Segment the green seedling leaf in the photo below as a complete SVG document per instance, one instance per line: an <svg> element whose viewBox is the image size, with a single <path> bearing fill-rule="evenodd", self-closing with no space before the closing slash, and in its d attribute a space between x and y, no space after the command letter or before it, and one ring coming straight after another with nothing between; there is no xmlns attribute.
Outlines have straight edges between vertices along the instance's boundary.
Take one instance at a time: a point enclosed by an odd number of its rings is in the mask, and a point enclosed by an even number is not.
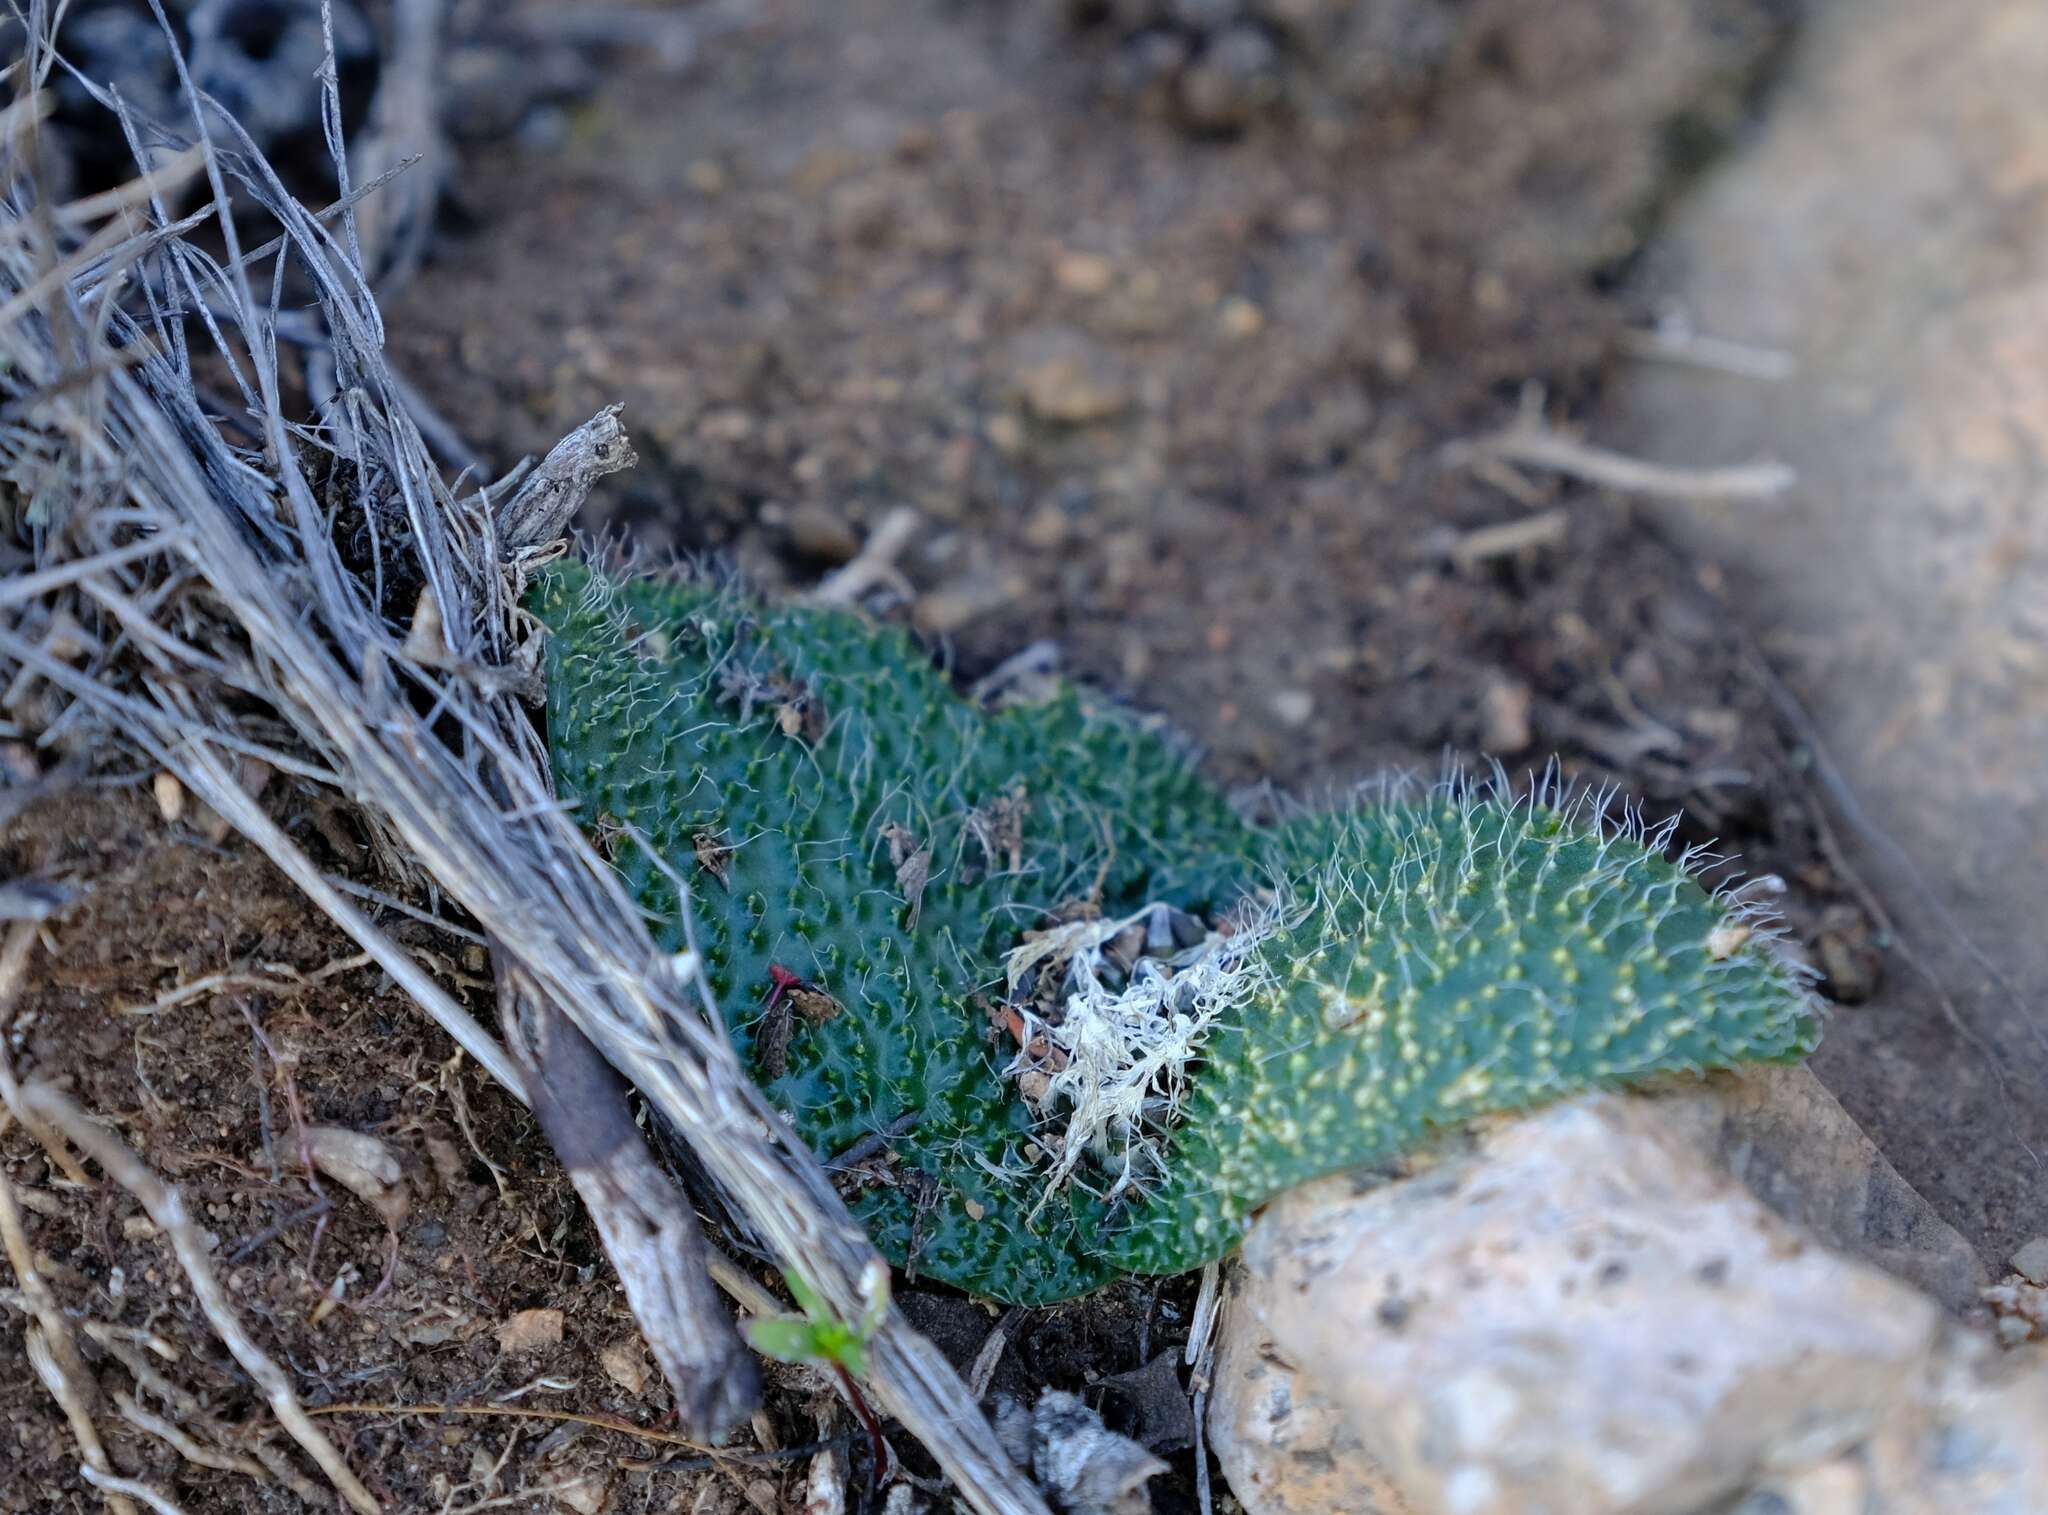
<svg viewBox="0 0 2048 1515"><path fill-rule="evenodd" d="M746 1322L746 1333L752 1347L763 1356L787 1363L819 1362L827 1359L813 1324L792 1318L756 1318Z"/></svg>

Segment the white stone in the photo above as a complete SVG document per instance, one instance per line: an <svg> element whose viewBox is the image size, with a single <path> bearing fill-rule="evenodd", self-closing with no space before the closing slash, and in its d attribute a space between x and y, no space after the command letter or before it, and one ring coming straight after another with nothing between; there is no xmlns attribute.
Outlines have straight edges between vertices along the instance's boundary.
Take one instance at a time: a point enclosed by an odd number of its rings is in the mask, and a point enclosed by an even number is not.
<svg viewBox="0 0 2048 1515"><path fill-rule="evenodd" d="M1773 1213L1709 1157L1719 1127L1688 1103L1602 1094L1494 1125L1400 1182L1375 1186L1342 1177L1303 1187L1273 1204L1248 1237L1220 1365L1211 1426L1232 1485L1252 1515L1311 1509L1403 1510L1429 1515L1686 1515L1785 1462L1810 1467L1869 1437L1933 1363L1946 1320L1932 1300L1873 1267L1830 1251ZM1291 1447L1255 1424L1284 1398ZM1317 1506L1288 1487L1300 1469L1315 1471Z"/></svg>
<svg viewBox="0 0 2048 1515"><path fill-rule="evenodd" d="M2011 1258L2012 1268L2032 1283L2038 1285L2048 1285L2048 1236L2037 1236L2019 1248Z"/></svg>

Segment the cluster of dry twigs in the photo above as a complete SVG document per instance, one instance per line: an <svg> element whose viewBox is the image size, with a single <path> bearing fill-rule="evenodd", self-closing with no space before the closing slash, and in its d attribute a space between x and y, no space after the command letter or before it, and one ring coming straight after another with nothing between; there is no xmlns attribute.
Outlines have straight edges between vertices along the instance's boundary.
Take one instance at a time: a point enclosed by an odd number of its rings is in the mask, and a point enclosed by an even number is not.
<svg viewBox="0 0 2048 1515"><path fill-rule="evenodd" d="M39 190L36 145L55 54L35 35L0 120L0 673L7 733L58 761L138 748L255 844L498 1080L533 1107L589 1205L688 1426L718 1430L749 1409L753 1366L706 1278L707 1248L694 1216L626 1125L587 1124L621 1073L680 1131L740 1227L850 1320L862 1310L861 1275L876 1255L810 1153L794 1140L739 1067L693 961L659 954L637 910L554 797L532 708L537 635L517 606L524 573L552 552L594 479L633 460L616 416L602 412L529 472L491 486L449 485L433 462L407 389L387 365L359 205L329 80L327 130L338 183L325 211L302 207L227 115L187 85L191 119L177 127L135 118L107 96L147 174L124 188L57 205ZM502 1045L298 846L244 783L255 766L356 806L392 879L457 904L490 939L498 967ZM140 1197L178 1256L216 1329L329 1482L359 1510L377 1506L217 1289L171 1187L55 1089L3 1066L7 1109L61 1155L72 1145ZM928 1446L976 1510L1043 1511L1043 1501L1006 1460L964 1386L936 1351L893 1314L867 1351L883 1407ZM147 1489L119 1489L92 1432L92 1404L60 1311L36 1308L37 1365L72 1419L88 1477L117 1501L165 1506ZM280 234L250 249L241 229L262 217ZM14 1256L24 1295L39 1300L33 1266Z"/></svg>

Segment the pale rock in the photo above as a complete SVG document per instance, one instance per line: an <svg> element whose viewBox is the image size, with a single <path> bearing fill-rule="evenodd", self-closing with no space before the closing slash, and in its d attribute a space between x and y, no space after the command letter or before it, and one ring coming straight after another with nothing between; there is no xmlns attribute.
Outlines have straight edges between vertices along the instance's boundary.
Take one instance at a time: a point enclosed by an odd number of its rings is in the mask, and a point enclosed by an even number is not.
<svg viewBox="0 0 2048 1515"><path fill-rule="evenodd" d="M2000 1360L1980 1339L1956 1334L1924 1373L1912 1380L1900 1402L1868 1439L1828 1460L1776 1470L1729 1507L1729 1515L2018 1515L2043 1515L2048 1502L2048 1357L2037 1351Z"/></svg>
<svg viewBox="0 0 2048 1515"><path fill-rule="evenodd" d="M176 824L183 815L185 807L185 791L176 776L167 771L159 771L152 780L152 794L162 817L168 824Z"/></svg>
<svg viewBox="0 0 2048 1515"><path fill-rule="evenodd" d="M841 1453L835 1448L828 1447L813 1455L807 1477L801 1515L843 1515L847 1507L846 1468Z"/></svg>
<svg viewBox="0 0 2048 1515"><path fill-rule="evenodd" d="M1062 254L1055 263L1055 279L1061 288L1070 293L1090 297L1102 294L1110 288L1115 278L1115 265L1110 259L1099 254L1075 251Z"/></svg>
<svg viewBox="0 0 2048 1515"><path fill-rule="evenodd" d="M301 1135L304 1152L315 1168L359 1197L395 1228L409 1213L410 1199L399 1158L385 1142L370 1134L332 1126L308 1126Z"/></svg>
<svg viewBox="0 0 2048 1515"><path fill-rule="evenodd" d="M1527 750L1534 741L1532 724L1533 690L1522 680L1497 677L1487 682L1480 699L1480 745L1485 752L1496 757L1512 757Z"/></svg>
<svg viewBox="0 0 2048 1515"><path fill-rule="evenodd" d="M785 528L791 547L802 556L833 564L843 563L853 558L860 550L860 538L851 524L841 512L816 503L806 503L797 506L789 512Z"/></svg>
<svg viewBox="0 0 2048 1515"><path fill-rule="evenodd" d="M1735 1494L1763 1468L1815 1465L1868 1438L1932 1362L1946 1322L1935 1302L1873 1267L1825 1249L1729 1175L1744 1170L1785 1207L1853 1247L1898 1253L1897 1234L1837 1189L1882 1187L1889 1172L1806 1074L1727 1077L1661 1097L1598 1094L1447 1140L1400 1183L1339 1176L1278 1199L1253 1229L1226 1328L1210 1427L1234 1489L1252 1515L1318 1508L1411 1510L1413 1515L1682 1515ZM1922 1216L1936 1256L1953 1237Z"/></svg>
<svg viewBox="0 0 2048 1515"><path fill-rule="evenodd" d="M1282 724L1291 728L1302 728L1313 718L1315 710L1315 699L1310 691L1299 689L1282 689L1271 695L1270 706L1275 716Z"/></svg>
<svg viewBox="0 0 2048 1515"><path fill-rule="evenodd" d="M1210 1406L1209 1437L1225 1478L1249 1515L1414 1515L1336 1404L1278 1354L1255 1312L1240 1299L1226 1320L1214 1366L1215 1393Z"/></svg>
<svg viewBox="0 0 2048 1515"><path fill-rule="evenodd" d="M2016 1251L2011 1259L2013 1269L2033 1284L2048 1286L2048 1236L2036 1236Z"/></svg>
<svg viewBox="0 0 2048 1515"><path fill-rule="evenodd" d="M1731 618L1747 626L1809 711L1811 741L1834 762L1826 784L1844 815L1841 870L1862 876L1889 917L1892 971L1862 1011L1836 1016L1814 1064L1905 1176L1987 1255L2004 1257L2042 1228L2040 1152L2048 1144L2047 937L2038 920L2048 881L2048 705L2041 674L2048 648L2048 554L2040 551L2048 404L2048 10L2039 0L1865 0L1810 6L1756 129L1673 209L1643 263L1632 300L1674 312L1705 337L1772 350L1794 375L1769 383L1691 361L1634 364L1593 425L1625 453L1698 466L1771 457L1794 468L1799 483L1768 512L1646 506L1693 560L1722 574Z"/></svg>
<svg viewBox="0 0 2048 1515"><path fill-rule="evenodd" d="M1928 1292L1953 1313L1969 1313L1988 1279L1979 1254L1896 1170L1808 1066L1752 1067L1681 1083L1655 1097L1659 1112L1780 1216L1808 1230L1828 1245L1862 1258Z"/></svg>

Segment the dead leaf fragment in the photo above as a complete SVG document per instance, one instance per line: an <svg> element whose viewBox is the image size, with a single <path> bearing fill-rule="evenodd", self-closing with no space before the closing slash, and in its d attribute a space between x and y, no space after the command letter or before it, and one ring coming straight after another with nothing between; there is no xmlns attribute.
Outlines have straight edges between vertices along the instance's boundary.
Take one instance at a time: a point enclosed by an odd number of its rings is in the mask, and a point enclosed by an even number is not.
<svg viewBox="0 0 2048 1515"><path fill-rule="evenodd" d="M333 1126L312 1126L304 1131L305 1150L311 1163L323 1175L342 1185L376 1211L389 1225L397 1226L409 1211L410 1198L399 1159L383 1141L367 1134Z"/></svg>
<svg viewBox="0 0 2048 1515"><path fill-rule="evenodd" d="M788 992L788 1000L798 1014L811 1024L821 1024L842 1014L844 1008L834 996L812 984L800 983L791 987Z"/></svg>
<svg viewBox="0 0 2048 1515"><path fill-rule="evenodd" d="M699 866L716 878L722 887L729 886L729 876L733 851L719 832L699 831L693 837L694 855Z"/></svg>
<svg viewBox="0 0 2048 1515"><path fill-rule="evenodd" d="M788 1050L794 1026L793 1008L786 993L770 1005L754 1028L754 1046L755 1058L765 1077L772 1080L782 1077L788 1070Z"/></svg>
<svg viewBox="0 0 2048 1515"><path fill-rule="evenodd" d="M598 1515L612 1504L613 1490L610 1478L606 1475L593 1472L584 1475L571 1482L555 1487L555 1497L558 1508L580 1515Z"/></svg>
<svg viewBox="0 0 2048 1515"><path fill-rule="evenodd" d="M559 1345L563 1338L565 1316L561 1310L552 1308L537 1308L517 1312L499 1323L496 1333L501 1351L508 1354L530 1351Z"/></svg>
<svg viewBox="0 0 2048 1515"><path fill-rule="evenodd" d="M627 1337L616 1341L604 1348L599 1357L600 1367L616 1385L638 1398L652 1375L646 1351L639 1337Z"/></svg>
<svg viewBox="0 0 2048 1515"><path fill-rule="evenodd" d="M920 914L922 896L930 877L931 849L906 827L892 822L884 826L881 834L888 844L892 866L896 869L896 884L905 897L908 912L905 927L914 930Z"/></svg>

